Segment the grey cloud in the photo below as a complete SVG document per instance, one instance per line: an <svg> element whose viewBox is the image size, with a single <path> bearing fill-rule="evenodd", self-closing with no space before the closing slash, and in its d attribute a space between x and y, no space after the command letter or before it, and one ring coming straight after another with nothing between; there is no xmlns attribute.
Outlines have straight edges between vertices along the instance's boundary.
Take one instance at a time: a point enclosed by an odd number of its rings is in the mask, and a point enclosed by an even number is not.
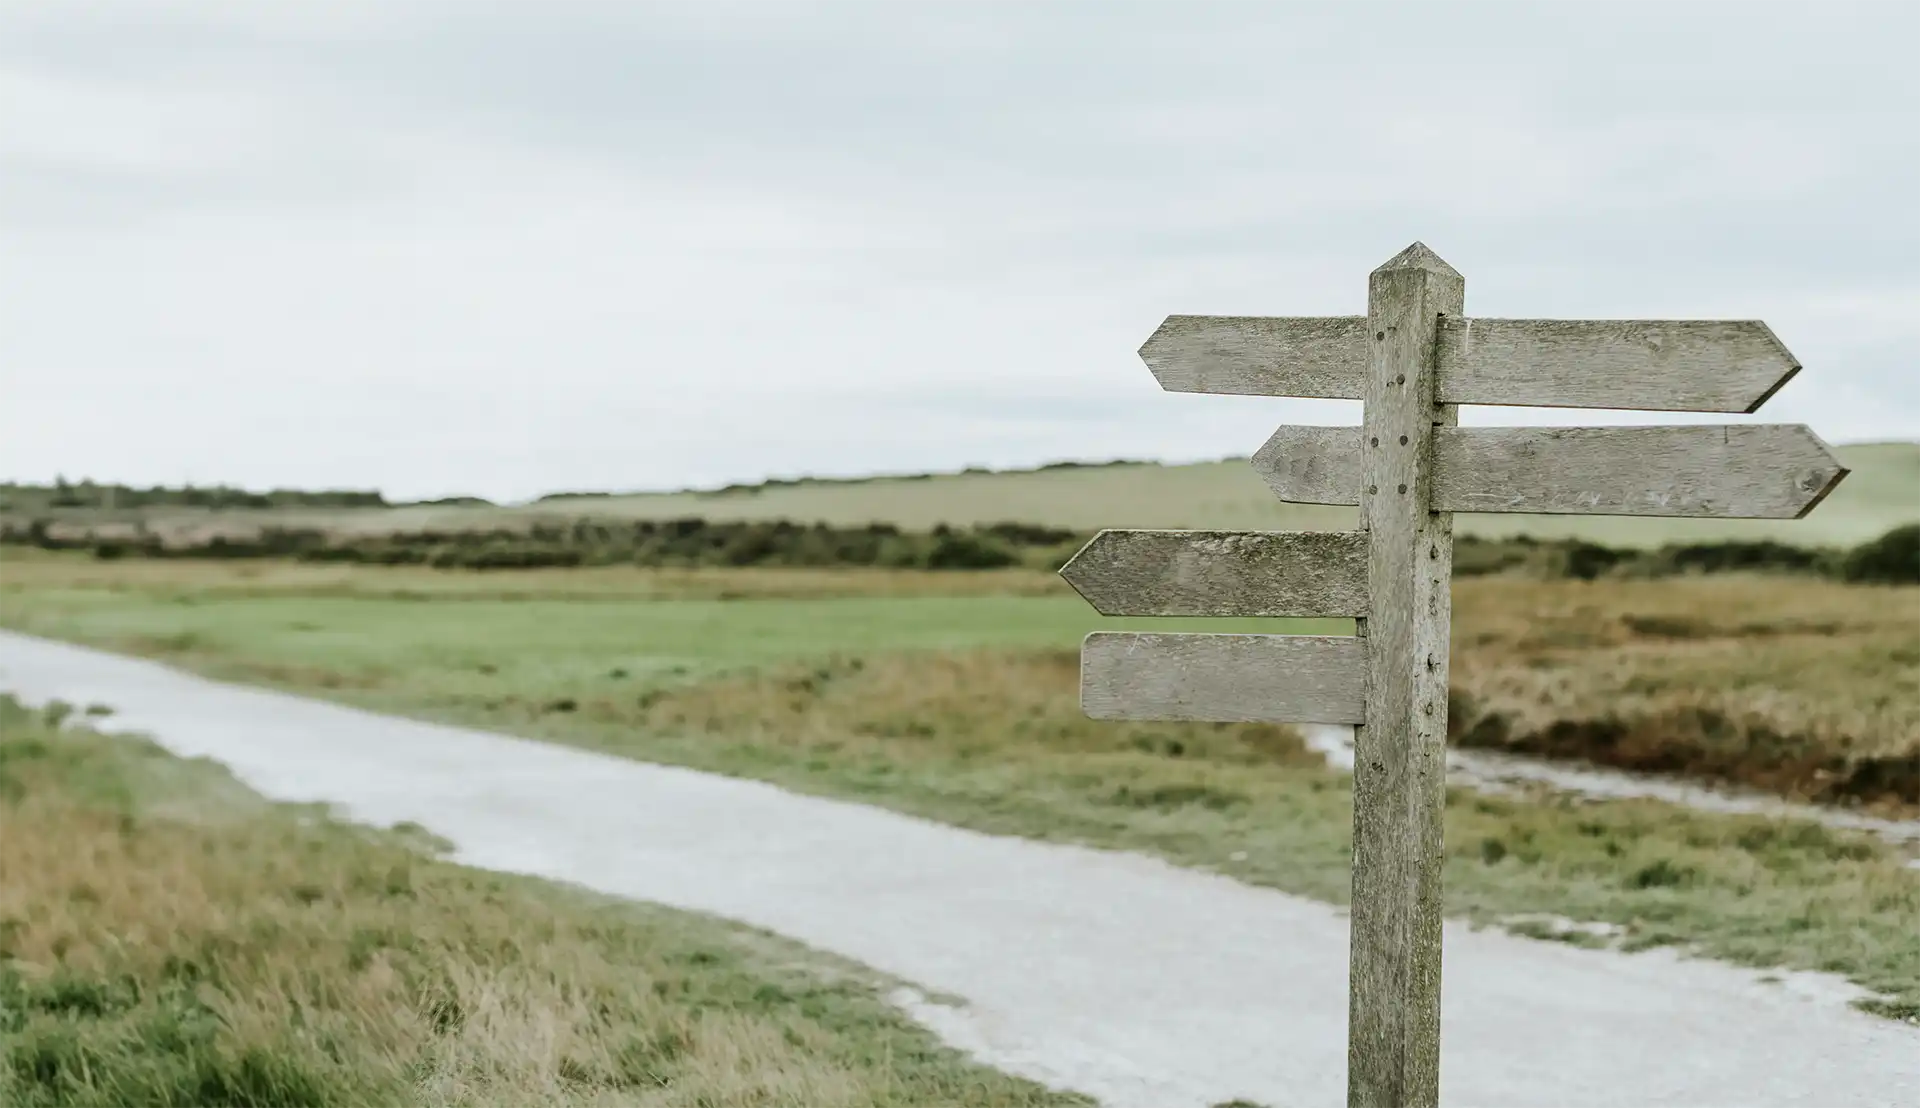
<svg viewBox="0 0 1920 1108"><path fill-rule="evenodd" d="M9 370L88 381L132 436L143 412L115 408L113 382L136 373L206 399L165 409L192 436L220 423L231 445L220 457L166 435L115 454L74 434L0 424L0 471L178 472L181 465L408 488L469 474L482 490L751 478L763 471L938 468L996 451L1178 455L1317 408L1158 395L1131 352L1167 311L1358 312L1367 268L1419 237L1468 273L1470 310L1483 315L1765 315L1810 365L1766 414L1817 421L1830 438L1920 434L1912 351L1920 335L1920 224L1908 212L1920 154L1902 134L1920 94L1904 53L1920 22L1908 5L1540 4L601 4L582 1L250 4L152 1L104 17L75 6L21 6L0 15L0 77L52 81L111 102L88 117L55 95L32 121L0 121L0 222L16 246L0 256L0 352ZM280 423L296 396L331 436L400 436L345 455ZM381 410L308 378L390 383ZM62 140L62 128L85 128L96 149Z"/></svg>

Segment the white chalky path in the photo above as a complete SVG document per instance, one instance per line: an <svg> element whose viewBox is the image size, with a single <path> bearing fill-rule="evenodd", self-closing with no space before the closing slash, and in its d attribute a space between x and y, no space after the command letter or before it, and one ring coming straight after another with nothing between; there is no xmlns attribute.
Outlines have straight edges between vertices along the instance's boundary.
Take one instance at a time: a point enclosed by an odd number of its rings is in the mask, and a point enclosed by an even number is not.
<svg viewBox="0 0 1920 1108"><path fill-rule="evenodd" d="M31 702L107 703L117 711L105 725L148 734L178 754L216 758L269 797L336 802L351 817L383 825L410 819L455 842L461 862L579 883L608 893L710 912L776 931L966 1002L960 1009L902 999L943 1037L998 1067L1127 1108L1196 1108L1238 1097L1273 1106L1343 1104L1347 923L1332 907L1127 855L993 837L753 783L363 712L291 696L211 682L151 663L0 631L0 688ZM1920 1105L1920 1030L1848 1010L1833 990L1762 983L1757 974L1662 953L1625 955L1448 926L1442 1100L1457 1105L1807 1105Z"/></svg>

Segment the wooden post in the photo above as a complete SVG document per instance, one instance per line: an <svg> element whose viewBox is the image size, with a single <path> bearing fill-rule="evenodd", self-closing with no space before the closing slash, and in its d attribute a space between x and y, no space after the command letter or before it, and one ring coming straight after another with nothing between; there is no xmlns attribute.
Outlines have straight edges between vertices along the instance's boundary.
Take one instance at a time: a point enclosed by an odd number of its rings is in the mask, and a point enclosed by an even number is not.
<svg viewBox="0 0 1920 1108"><path fill-rule="evenodd" d="M1082 702L1099 719L1355 723L1349 1071L1349 1105L1410 1108L1437 1104L1441 981L1443 818L1453 512L1528 512L1719 518L1798 518L1814 508L1848 472L1818 436L1800 425L1543 428L1457 428L1456 403L1752 413L1801 367L1760 320L1473 320L1463 317L1464 280L1417 241L1370 275L1367 317L1169 316L1139 352L1164 389L1179 392L1363 399L1362 428L1280 426L1251 463L1281 501L1360 506L1363 531L1331 534L1103 531L1060 572L1102 614L1170 616L1356 616L1359 636L1092 633L1082 647Z"/></svg>
<svg viewBox="0 0 1920 1108"><path fill-rule="evenodd" d="M1441 971L1441 875L1452 529L1451 514L1432 512L1434 427L1455 424L1457 408L1434 404L1440 318L1462 315L1464 291L1462 276L1418 242L1373 272L1369 281L1368 368L1364 384L1361 514L1368 537L1369 616L1362 623L1367 669L1365 723L1356 728L1355 747L1349 1044L1349 1105L1391 1108L1437 1105Z"/></svg>

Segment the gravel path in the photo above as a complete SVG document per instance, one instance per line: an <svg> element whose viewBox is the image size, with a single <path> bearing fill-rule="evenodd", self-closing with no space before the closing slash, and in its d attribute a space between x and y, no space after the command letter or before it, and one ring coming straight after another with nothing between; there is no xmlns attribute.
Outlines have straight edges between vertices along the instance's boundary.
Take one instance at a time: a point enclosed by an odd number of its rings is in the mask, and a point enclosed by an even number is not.
<svg viewBox="0 0 1920 1108"><path fill-rule="evenodd" d="M108 725L147 733L178 753L214 757L267 796L338 802L351 816L381 825L411 819L454 841L465 863L571 881L610 893L715 913L768 928L965 1002L948 1006L904 990L898 1000L950 1041L999 1067L1128 1108L1197 1108L1239 1097L1269 1106L1343 1103L1347 924L1332 907L1133 856L997 838L759 784L373 714L291 696L209 682L155 664L0 632L0 687L32 702L106 703L117 710ZM1448 927L1443 1100L1462 1105L1920 1105L1920 1031L1847 1009L1844 990L1816 977L1765 985L1756 974L1660 952L1629 955Z"/></svg>

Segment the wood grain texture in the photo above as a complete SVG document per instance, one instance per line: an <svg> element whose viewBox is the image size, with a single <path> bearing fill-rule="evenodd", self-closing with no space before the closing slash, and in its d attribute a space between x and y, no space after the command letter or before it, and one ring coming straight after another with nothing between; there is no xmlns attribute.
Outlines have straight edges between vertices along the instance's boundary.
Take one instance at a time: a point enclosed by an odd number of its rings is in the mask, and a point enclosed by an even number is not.
<svg viewBox="0 0 1920 1108"><path fill-rule="evenodd" d="M1438 360L1438 399L1440 403L1740 413L1752 413L1800 370L1800 363L1761 321L1555 320L1467 319L1442 322Z"/></svg>
<svg viewBox="0 0 1920 1108"><path fill-rule="evenodd" d="M1748 320L1535 320L1449 318L1440 325L1436 388L1437 403L1744 413L1751 413L1799 371L1799 362L1763 322ZM1280 318L1172 315L1142 348L1141 357L1168 391L1348 399L1362 399L1367 360L1365 317Z"/></svg>
<svg viewBox="0 0 1920 1108"><path fill-rule="evenodd" d="M1712 518L1800 518L1813 509L1846 475L1847 469L1827 445L1802 424L1753 424L1749 425L1576 428L1444 428L1436 432L1433 448L1434 511L1456 512L1625 515ZM1359 504L1365 487L1362 458L1371 434L1362 430L1284 427L1254 455L1253 466L1282 501L1324 504Z"/></svg>
<svg viewBox="0 0 1920 1108"><path fill-rule="evenodd" d="M1098 534L1059 571L1062 577L1101 614L1111 616L1334 617L1366 614L1366 536L1358 532L1239 532L1147 530L1106 530Z"/></svg>
<svg viewBox="0 0 1920 1108"><path fill-rule="evenodd" d="M1358 368L1366 361L1364 316L1280 318L1170 315L1138 351L1164 389L1175 392L1356 399Z"/></svg>
<svg viewBox="0 0 1920 1108"><path fill-rule="evenodd" d="M1331 636L1118 633L1089 634L1082 646L1082 707L1093 719L1307 723L1357 723L1364 717L1364 653L1358 638Z"/></svg>
<svg viewBox="0 0 1920 1108"><path fill-rule="evenodd" d="M1355 730L1349 1041L1349 1104L1393 1108L1438 1104L1440 1031L1442 818L1445 797L1446 669L1450 624L1451 515L1433 510L1434 448L1442 424L1454 423L1455 409L1436 405L1436 340L1441 316L1460 316L1465 292L1462 276L1417 242L1370 274L1369 286L1370 355L1364 389L1359 506L1368 538L1368 589L1373 601L1362 635L1367 671L1365 723Z"/></svg>
<svg viewBox="0 0 1920 1108"><path fill-rule="evenodd" d="M1458 430L1436 443L1436 495L1445 510L1740 518L1799 518L1809 512L1848 472L1826 444L1802 425L1582 428L1478 428Z"/></svg>

